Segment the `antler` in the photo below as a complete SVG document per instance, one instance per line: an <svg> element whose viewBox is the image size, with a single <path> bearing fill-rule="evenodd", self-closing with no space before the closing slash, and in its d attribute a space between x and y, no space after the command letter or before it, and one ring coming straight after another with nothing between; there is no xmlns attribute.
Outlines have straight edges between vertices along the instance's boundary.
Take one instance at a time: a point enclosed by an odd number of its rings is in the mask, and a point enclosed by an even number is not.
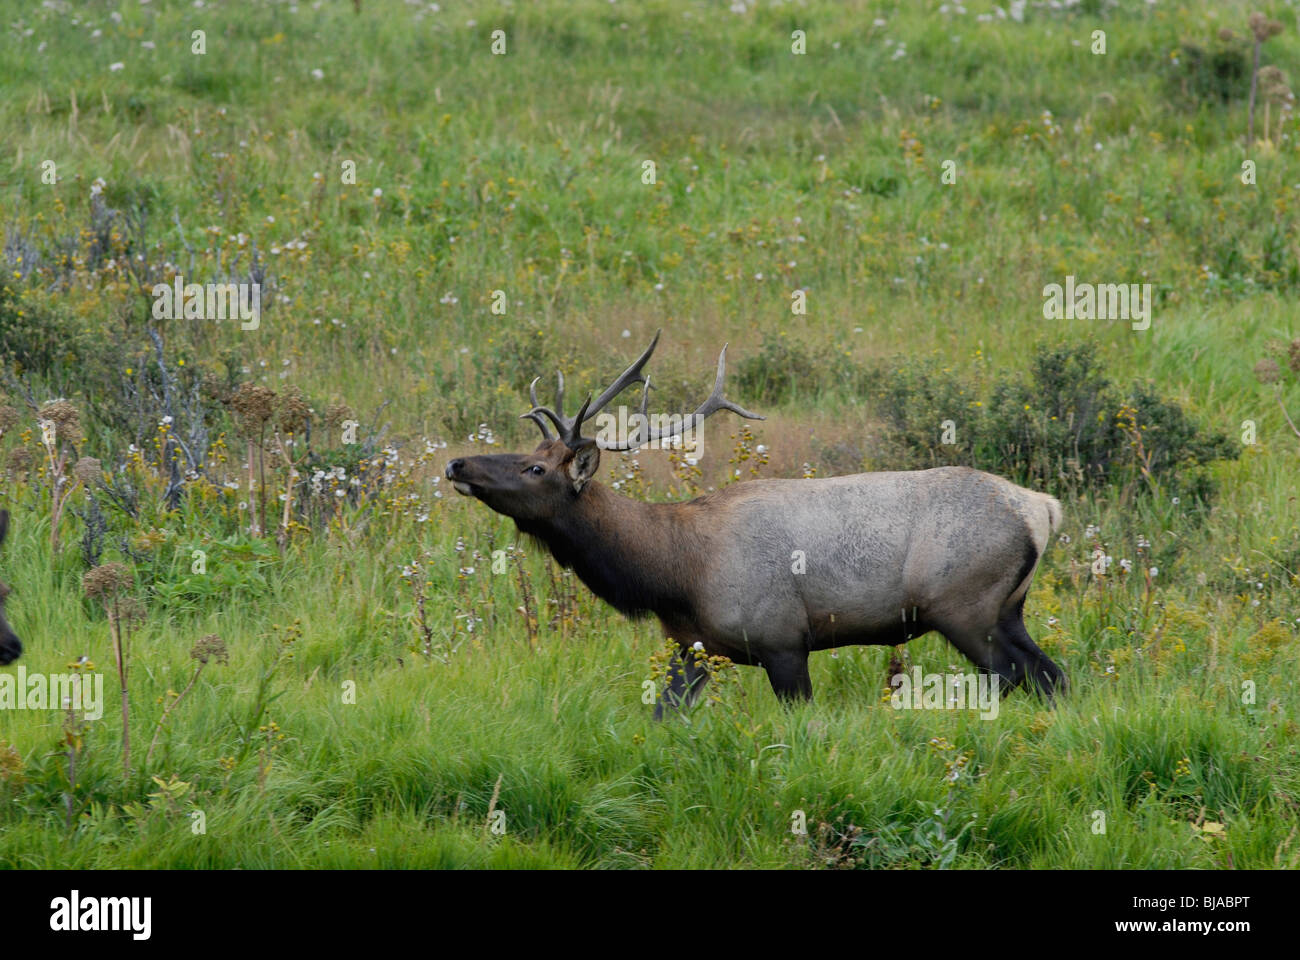
<svg viewBox="0 0 1300 960"><path fill-rule="evenodd" d="M562 373L558 372L555 409L540 406L536 393L537 377L530 386L530 397L534 408L520 417L534 420L546 440L556 439L542 418L549 419L558 432L558 438L573 448L582 441L581 425L593 418L627 387L639 383L643 387L640 409L642 427L640 433L623 445L611 445L604 448L616 451L632 450L691 428L719 410L729 410L747 419L766 419L760 415L754 414L726 399L722 393L725 374L726 344L720 353L713 391L693 414L669 418L669 423L680 422L681 426L678 430L649 430L647 411L650 380L642 371L657 345L661 331L657 331L649 346L628 368L603 391L593 405L590 394L575 417L569 418L563 414L564 382Z"/></svg>
<svg viewBox="0 0 1300 960"><path fill-rule="evenodd" d="M590 394L575 418L565 418L563 411L564 383L563 374L557 370L557 390L554 410L539 405L536 393L536 385L540 378L535 378L530 387L530 397L534 409L520 417L532 419L538 426L546 440L556 439L542 419L543 415L554 424L561 438L570 446L576 446L582 438L580 430L582 423L596 416L609 402L630 385L638 383L648 386L648 378L642 376L642 369L656 348L662 331L657 331L650 344L640 357L601 393L593 407Z"/></svg>
<svg viewBox="0 0 1300 960"><path fill-rule="evenodd" d="M641 431L624 444L609 445L604 448L615 452L633 450L664 438L678 435L699 425L704 419L721 410L731 411L746 419L765 420L764 416L753 413L725 398L723 392L725 373L725 357L728 344L724 345L719 355L714 386L709 396L692 414L668 417L669 429L650 429L647 409L649 382L646 378L639 412L641 416Z"/></svg>
<svg viewBox="0 0 1300 960"><path fill-rule="evenodd" d="M521 419L531 419L537 424L546 440L556 439L542 419L543 414L555 424L561 438L568 442L577 439L577 428L581 423L590 400L589 395L577 417L571 420L564 417L563 411L564 403L564 380L562 372L557 371L557 382L555 410L540 406L537 398L536 385L540 377L535 378L530 385L530 399L534 406L529 413L521 415Z"/></svg>

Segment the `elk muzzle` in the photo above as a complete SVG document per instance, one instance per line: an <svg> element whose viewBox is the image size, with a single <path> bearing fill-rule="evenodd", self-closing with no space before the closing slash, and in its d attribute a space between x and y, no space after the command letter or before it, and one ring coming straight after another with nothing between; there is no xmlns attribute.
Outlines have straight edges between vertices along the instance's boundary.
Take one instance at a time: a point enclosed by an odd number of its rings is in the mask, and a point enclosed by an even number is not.
<svg viewBox="0 0 1300 960"><path fill-rule="evenodd" d="M450 461L445 468L445 477L452 482L453 486L458 494L466 496L474 496L474 490L472 484L465 480L459 479L465 468L465 460L459 458Z"/></svg>
<svg viewBox="0 0 1300 960"><path fill-rule="evenodd" d="M22 645L18 637L11 630L0 636L0 666L9 664L20 657L22 650Z"/></svg>
<svg viewBox="0 0 1300 960"><path fill-rule="evenodd" d="M4 596L8 594L9 588L0 582L0 665L6 665L18 659L23 649L22 643L9 625L4 615Z"/></svg>

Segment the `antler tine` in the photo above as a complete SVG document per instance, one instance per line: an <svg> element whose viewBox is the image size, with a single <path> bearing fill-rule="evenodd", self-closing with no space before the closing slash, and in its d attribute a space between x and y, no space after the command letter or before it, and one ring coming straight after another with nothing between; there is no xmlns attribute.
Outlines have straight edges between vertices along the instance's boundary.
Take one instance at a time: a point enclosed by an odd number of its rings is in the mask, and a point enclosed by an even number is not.
<svg viewBox="0 0 1300 960"><path fill-rule="evenodd" d="M544 414L555 426L560 438L565 438L570 430L570 425L567 424L549 408L539 406L520 417L533 419L541 428L546 439L554 439L549 433L539 417Z"/></svg>
<svg viewBox="0 0 1300 960"><path fill-rule="evenodd" d="M747 419L764 420L764 416L753 413L723 397L723 390L725 375L725 356L728 345L724 345L719 356L715 384L710 394L693 414L681 418L681 428L690 429L698 425L707 417L720 410L729 410ZM612 451L622 451L633 450L669 436L675 435L675 431L650 430L646 414L646 399L649 387L647 378L646 386L647 390L643 392L641 411L643 424L642 435L631 438L626 444L612 445L606 448Z"/></svg>
<svg viewBox="0 0 1300 960"><path fill-rule="evenodd" d="M519 418L533 420L541 429L544 439L551 440L558 438L551 433L542 419L543 415L555 425L559 438L573 447L581 437L580 432L581 423L587 418L587 411L591 403L590 393L574 418L566 418L563 414L563 375L557 371L557 384L556 411L537 404L536 389L537 377L530 386L530 398L534 403L533 409Z"/></svg>
<svg viewBox="0 0 1300 960"><path fill-rule="evenodd" d="M564 382L563 373L557 370L557 381L555 410L540 405L536 392L536 385L540 378L535 378L530 385L529 391L533 409L519 418L524 419L532 419L539 427L545 440L556 439L540 417L545 416L555 425L559 438L571 442L576 436L576 428L581 421L574 421L564 417Z"/></svg>
<svg viewBox="0 0 1300 960"><path fill-rule="evenodd" d="M617 378L598 397L588 413L578 421L580 423L590 419L600 413L608 403L629 386L635 383L647 384L647 378L642 375L642 370L655 350L662 331L658 330L646 350Z"/></svg>
<svg viewBox="0 0 1300 960"><path fill-rule="evenodd" d="M564 379L562 371L557 370L556 406L555 411L562 420L564 419Z"/></svg>
<svg viewBox="0 0 1300 960"><path fill-rule="evenodd" d="M592 400L590 392L571 423L571 431L566 440L570 442L576 441L580 436L580 428L584 420L588 419L587 412Z"/></svg>
<svg viewBox="0 0 1300 960"><path fill-rule="evenodd" d="M555 436L548 428L543 420L538 416L536 412L531 412L519 416L520 419L531 419L539 428L545 440L554 440Z"/></svg>
<svg viewBox="0 0 1300 960"><path fill-rule="evenodd" d="M536 392L536 384L541 378L536 376L529 387L530 398L533 405L533 410L520 416L520 419L531 419L539 428L545 440L552 440L556 438L551 432L539 414L541 409Z"/></svg>
<svg viewBox="0 0 1300 960"><path fill-rule="evenodd" d="M542 377L533 377L533 381L528 386L528 397L533 403L533 408L525 414L519 414L519 420L531 420L537 424L537 429L542 432L542 440L555 440L555 434L551 432L545 421L539 416L542 406L537 400L537 382Z"/></svg>
<svg viewBox="0 0 1300 960"><path fill-rule="evenodd" d="M737 414L746 419L759 420L766 420L765 416L752 413L722 396L725 374L725 357L728 344L724 344L719 356L717 370L714 387L710 395L695 413L696 417L702 419L719 410L728 410Z"/></svg>

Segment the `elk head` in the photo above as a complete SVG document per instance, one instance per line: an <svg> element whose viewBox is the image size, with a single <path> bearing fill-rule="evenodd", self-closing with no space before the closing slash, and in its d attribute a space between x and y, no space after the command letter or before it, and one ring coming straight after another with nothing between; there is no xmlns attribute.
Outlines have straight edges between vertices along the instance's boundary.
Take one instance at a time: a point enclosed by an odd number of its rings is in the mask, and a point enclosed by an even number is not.
<svg viewBox="0 0 1300 960"><path fill-rule="evenodd" d="M692 414L668 419L678 430L651 429L647 409L650 380L642 371L660 339L658 331L646 350L592 402L590 394L573 418L564 414L564 376L557 372L557 389L554 409L539 405L536 390L538 378L529 386L533 408L520 417L533 420L544 437L533 453L474 456L450 461L444 472L459 494L478 498L495 511L528 524L555 518L577 501L599 468L599 449L630 451L678 433L681 425L692 428L717 411L727 409L747 419L763 419L723 397L726 345L719 355L713 392ZM581 434L582 425L595 417L627 387L642 384L639 425L633 436L622 441L603 443Z"/></svg>
<svg viewBox="0 0 1300 960"><path fill-rule="evenodd" d="M20 656L22 649L22 644L9 625L4 615L4 602L11 590L7 584L0 582L0 665L4 665L12 662ZM10 514L8 510L0 510L0 545L4 542L8 530Z"/></svg>

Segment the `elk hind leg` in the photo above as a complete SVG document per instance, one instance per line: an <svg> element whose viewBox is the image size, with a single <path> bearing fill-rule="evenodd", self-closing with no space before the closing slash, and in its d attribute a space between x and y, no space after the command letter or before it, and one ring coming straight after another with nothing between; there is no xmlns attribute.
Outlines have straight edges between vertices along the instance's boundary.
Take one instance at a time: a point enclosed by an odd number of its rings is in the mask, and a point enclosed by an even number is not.
<svg viewBox="0 0 1300 960"><path fill-rule="evenodd" d="M1014 654L1010 643L1005 639L997 626L985 629L961 628L954 626L939 626L940 632L983 673L997 676L1000 681L999 686L1003 697L1025 680L1024 667Z"/></svg>
<svg viewBox="0 0 1300 960"><path fill-rule="evenodd" d="M998 623L995 631L1000 644L1014 661L1021 680L1030 688L1051 700L1056 693L1066 689L1067 681L1064 672L1034 643L1024 624L1021 612L1019 608L1008 612Z"/></svg>

